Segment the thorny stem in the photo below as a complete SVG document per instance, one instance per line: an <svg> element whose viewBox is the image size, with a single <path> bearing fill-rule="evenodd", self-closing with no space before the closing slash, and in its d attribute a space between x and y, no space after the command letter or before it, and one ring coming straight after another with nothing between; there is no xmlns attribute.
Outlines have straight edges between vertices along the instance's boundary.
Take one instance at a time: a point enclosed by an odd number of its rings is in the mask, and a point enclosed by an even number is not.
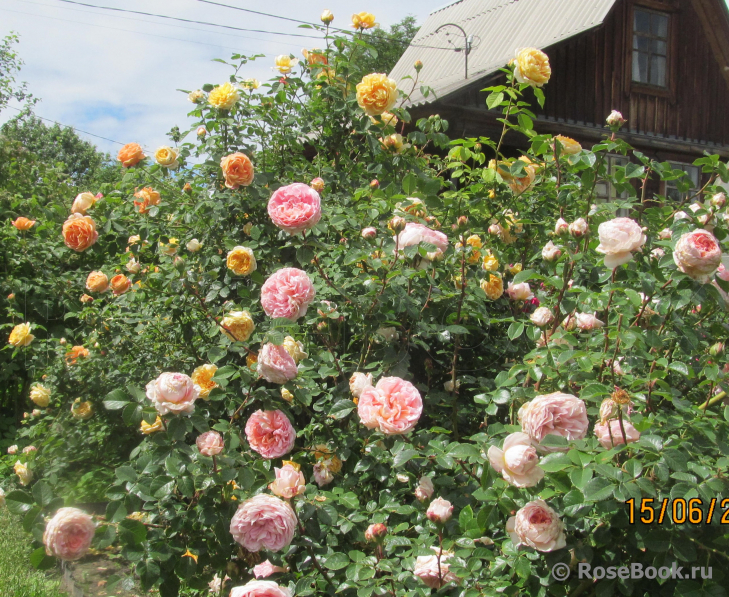
<svg viewBox="0 0 729 597"><path fill-rule="evenodd" d="M618 417L619 425L623 439L623 443L626 447L628 443L624 427L622 405L619 405L618 412ZM610 430L609 421L608 423L608 430Z"/></svg>
<svg viewBox="0 0 729 597"><path fill-rule="evenodd" d="M335 587L335 586L327 573L321 566L318 560L311 544L306 541L305 545L310 556L314 566L320 573L323 576L327 583ZM297 515L297 520L300 532L303 538L307 539L305 527L303 525Z"/></svg>
<svg viewBox="0 0 729 597"><path fill-rule="evenodd" d="M563 286L560 290L554 309L554 313L555 317L552 329L549 335L550 336L554 333L562 321L563 318L560 315L560 306L572 275L575 263L574 261L571 261L565 271ZM548 343L549 338L545 339Z"/></svg>
<svg viewBox="0 0 729 597"><path fill-rule="evenodd" d="M498 163L500 148L504 138L507 131L507 126L513 99L511 95L509 95L509 101L504 117L504 121L501 135L495 151L495 158ZM511 86L513 90L514 85L514 81L512 80Z"/></svg>
<svg viewBox="0 0 729 597"><path fill-rule="evenodd" d="M727 396L727 392L723 391L707 401L701 408L705 411L708 407L713 405L724 400Z"/></svg>
<svg viewBox="0 0 729 597"><path fill-rule="evenodd" d="M710 387L705 404L701 407L703 411L703 415L701 416L705 415L707 409L713 393L715 386L716 385L712 382L710 385Z"/></svg>
<svg viewBox="0 0 729 597"><path fill-rule="evenodd" d="M439 551L437 557L438 568L439 586L443 586L443 578L441 564L441 558L443 551L443 534L442 530L439 530Z"/></svg>
<svg viewBox="0 0 729 597"><path fill-rule="evenodd" d="M636 318L630 327L636 326L642 317L648 305L651 301L653 297L658 293L656 292L647 297ZM660 289L660 291L664 290L672 281L671 277Z"/></svg>

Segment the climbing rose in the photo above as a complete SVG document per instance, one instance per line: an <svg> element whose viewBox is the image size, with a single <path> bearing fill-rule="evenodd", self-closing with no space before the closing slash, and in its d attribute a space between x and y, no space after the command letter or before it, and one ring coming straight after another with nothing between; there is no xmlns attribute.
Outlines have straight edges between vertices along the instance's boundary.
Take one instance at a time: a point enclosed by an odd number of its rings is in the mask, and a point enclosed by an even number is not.
<svg viewBox="0 0 729 597"><path fill-rule="evenodd" d="M278 584L272 581L252 580L245 585L233 588L230 593L229 597L293 597L288 588L279 586ZM255 575L255 567L254 572Z"/></svg>
<svg viewBox="0 0 729 597"><path fill-rule="evenodd" d="M34 335L30 333L31 329L30 322L15 325L9 336L8 343L16 347L24 347L29 345L35 337Z"/></svg>
<svg viewBox="0 0 729 597"><path fill-rule="evenodd" d="M231 521L230 531L235 541L251 552L255 552L265 549L272 551L280 551L289 545L293 539L297 523L296 515L289 504L277 497L264 494L258 494L240 504Z"/></svg>
<svg viewBox="0 0 729 597"><path fill-rule="evenodd" d="M417 245L421 243L427 243L435 245L441 251L445 251L449 245L447 236L443 233L429 228L423 224L408 222L403 230L397 235L397 245L400 250L410 246Z"/></svg>
<svg viewBox="0 0 729 597"><path fill-rule="evenodd" d="M506 481L517 487L531 487L537 484L544 477L544 471L538 466L539 457L528 435L524 433L518 432L511 434L506 438L502 450L495 446L491 446L488 451L488 457L492 467L501 474Z"/></svg>
<svg viewBox="0 0 729 597"><path fill-rule="evenodd" d="M285 499L290 499L305 492L305 480L304 476L297 467L290 463L286 463L282 468L274 468L276 477L275 481L269 484L269 489L276 495Z"/></svg>
<svg viewBox="0 0 729 597"><path fill-rule="evenodd" d="M452 517L453 507L450 502L440 497L439 497L431 502L426 512L428 519L435 523L444 524Z"/></svg>
<svg viewBox="0 0 729 597"><path fill-rule="evenodd" d="M271 197L268 204L268 213L275 225L288 233L293 235L312 228L321 219L321 201L318 192L306 184L300 183L294 183L277 189Z"/></svg>
<svg viewBox="0 0 729 597"><path fill-rule="evenodd" d="M583 313L577 313L575 316L575 323L578 329L582 331L589 331L600 328L604 327L604 322L596 318L593 314Z"/></svg>
<svg viewBox="0 0 729 597"><path fill-rule="evenodd" d="M283 573L288 572L288 568L274 565L269 560L265 560L265 561L253 567L253 574L257 579L264 578L276 573Z"/></svg>
<svg viewBox="0 0 729 597"><path fill-rule="evenodd" d="M237 275L249 275L257 269L257 265L255 257L252 250L250 248L242 246L236 246L228 253L226 262L227 268Z"/></svg>
<svg viewBox="0 0 729 597"><path fill-rule="evenodd" d="M439 568L437 555L417 556L414 572L415 576L425 583L428 587L437 589L452 581L458 583L458 577L449 570L449 566L447 562L453 555L451 552L442 552L440 559L440 566ZM433 551L437 554L440 549L433 547Z"/></svg>
<svg viewBox="0 0 729 597"><path fill-rule="evenodd" d="M41 384L36 384L31 388L29 396L32 402L34 402L38 407L44 408L48 406L50 399L51 394L51 390L47 388Z"/></svg>
<svg viewBox="0 0 729 597"><path fill-rule="evenodd" d="M213 364L206 364L198 367L194 370L191 378L194 384L198 385L200 389L199 394L199 398L207 399L211 391L219 385L212 380L212 379L217 371L217 366Z"/></svg>
<svg viewBox="0 0 729 597"><path fill-rule="evenodd" d="M226 82L215 87L208 95L208 102L214 107L223 110L228 110L236 104L240 96L237 88L229 82Z"/></svg>
<svg viewBox="0 0 729 597"><path fill-rule="evenodd" d="M75 251L79 252L83 252L95 243L99 236L96 230L96 225L93 219L89 216L84 216L78 213L72 213L64 223L62 227L62 233L66 246Z"/></svg>
<svg viewBox="0 0 729 597"><path fill-rule="evenodd" d="M254 323L250 315L247 311L231 311L228 315L224 317L221 323L221 330L227 337L233 341L239 341L243 342L247 340L255 329Z"/></svg>
<svg viewBox="0 0 729 597"><path fill-rule="evenodd" d="M421 477L418 485L415 490L415 496L418 501L423 502L430 498L434 492L434 485L431 478L427 477Z"/></svg>
<svg viewBox="0 0 729 597"><path fill-rule="evenodd" d="M507 521L506 530L510 535L515 546L527 545L541 552L550 552L565 547L566 543L563 524L556 512L552 509L541 499L529 502Z"/></svg>
<svg viewBox="0 0 729 597"><path fill-rule="evenodd" d="M646 241L646 237L639 224L629 218L620 217L601 223L598 228L598 232L600 243L596 248L597 252L605 254L604 262L606 267L613 269L631 260L633 251L639 250Z"/></svg>
<svg viewBox="0 0 729 597"><path fill-rule="evenodd" d="M195 385L190 377L182 373L164 372L157 379L149 382L146 386L146 394L157 410L162 415L170 413L177 414L188 414L193 412L195 400L199 397L199 386Z"/></svg>
<svg viewBox="0 0 729 597"><path fill-rule="evenodd" d="M518 418L524 432L536 443L541 442L545 436L550 434L564 437L569 440L581 439L585 437L589 424L585 404L582 400L572 395L558 392L544 395L539 395L522 406L518 413ZM541 450L545 452L561 451L559 448L536 446Z"/></svg>
<svg viewBox="0 0 729 597"><path fill-rule="evenodd" d="M77 195L73 202L71 209L71 213L78 213L84 215L89 208L93 206L97 199L92 193L88 192L84 192Z"/></svg>
<svg viewBox="0 0 729 597"><path fill-rule="evenodd" d="M366 374L360 372L356 372L350 377L349 383L350 391L355 398L359 398L364 390L372 386L373 377L371 373Z"/></svg>
<svg viewBox="0 0 729 597"><path fill-rule="evenodd" d="M326 485L332 482L334 477L332 471L327 467L326 462L319 462L314 465L313 470L313 474L315 482L321 487Z"/></svg>
<svg viewBox="0 0 729 597"><path fill-rule="evenodd" d="M47 524L43 536L43 541L47 554L66 561L77 560L86 554L89 548L95 532L95 526L90 515L76 508L64 507L58 510L51 520Z"/></svg>
<svg viewBox="0 0 729 597"><path fill-rule="evenodd" d="M25 217L20 217L16 218L16 220L11 222L16 229L20 231L26 231L32 228L36 222L36 220L31 220Z"/></svg>
<svg viewBox="0 0 729 597"><path fill-rule="evenodd" d="M276 318L280 317L295 320L305 315L308 307L315 297L316 293L312 283L307 274L302 270L295 268L282 268L270 276L263 285L261 289L261 305L268 316Z"/></svg>
<svg viewBox="0 0 729 597"><path fill-rule="evenodd" d="M356 87L356 96L358 104L368 116L375 116L380 115L392 109L397 101L398 93L396 81L389 78L386 74L374 73L365 76L362 80Z"/></svg>
<svg viewBox="0 0 729 597"><path fill-rule="evenodd" d="M271 343L266 343L258 354L258 359L257 370L260 376L272 383L283 384L297 377L298 369L295 361L283 345L275 345Z"/></svg>
<svg viewBox="0 0 729 597"><path fill-rule="evenodd" d="M198 449L202 455L211 457L216 455L223 451L224 445L222 436L217 431L210 431L203 433L197 437L196 442Z"/></svg>
<svg viewBox="0 0 729 597"><path fill-rule="evenodd" d="M268 411L258 410L249 417L245 427L246 436L252 449L267 459L279 458L290 452L294 445L296 437L296 432L285 414L281 410Z"/></svg>
<svg viewBox="0 0 729 597"><path fill-rule="evenodd" d="M526 83L534 87L541 87L550 80L551 70L548 57L544 52L535 48L523 48L517 52L516 58L514 60L514 76L519 83Z"/></svg>
<svg viewBox="0 0 729 597"><path fill-rule="evenodd" d="M549 308L545 307L539 307L530 315L530 319L532 323L539 327L544 327L550 324L554 319L554 314Z"/></svg>
<svg viewBox="0 0 729 597"><path fill-rule="evenodd" d="M135 165L145 157L144 153L140 145L136 143L128 143L120 149L117 156L117 160L121 162L123 167L127 168Z"/></svg>
<svg viewBox="0 0 729 597"><path fill-rule="evenodd" d="M415 427L422 413L422 400L419 392L413 384L398 377L386 377L379 380L375 386L367 388L361 393L358 404L358 413L363 424L370 429L377 428L385 434L400 434L409 432Z"/></svg>
<svg viewBox="0 0 729 597"><path fill-rule="evenodd" d="M506 291L510 299L515 301L520 300L529 300L534 296L530 288L530 285L526 282L515 284L509 281Z"/></svg>
<svg viewBox="0 0 729 597"><path fill-rule="evenodd" d="M601 445L606 449L616 446L624 444L623 436L619 419L614 419L606 423L599 423L595 425L594 430L596 436ZM640 437L640 433L635 428L629 421L623 419L623 428L625 432L625 438L629 444L638 441Z"/></svg>
<svg viewBox="0 0 729 597"><path fill-rule="evenodd" d="M675 262L679 270L701 283L708 283L711 276L721 264L721 249L715 237L708 231L700 229L682 235L675 245L673 256Z"/></svg>
<svg viewBox="0 0 729 597"><path fill-rule="evenodd" d="M253 182L254 176L254 167L249 157L241 152L237 152L226 156L221 159L221 167L225 180L225 186L233 190L237 189L241 186L248 186Z"/></svg>

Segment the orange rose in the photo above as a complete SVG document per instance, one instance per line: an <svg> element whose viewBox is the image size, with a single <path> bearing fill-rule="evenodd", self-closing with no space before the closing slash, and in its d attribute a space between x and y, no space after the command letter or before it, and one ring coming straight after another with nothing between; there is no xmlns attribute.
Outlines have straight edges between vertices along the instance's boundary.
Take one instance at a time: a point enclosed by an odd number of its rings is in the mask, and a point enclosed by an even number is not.
<svg viewBox="0 0 729 597"><path fill-rule="evenodd" d="M140 145L136 143L130 143L123 146L118 153L117 158L122 164L123 166L127 168L135 165L145 158L143 151Z"/></svg>
<svg viewBox="0 0 729 597"><path fill-rule="evenodd" d="M33 227L36 222L35 220L31 220L27 218L21 216L11 223L13 226L20 231L26 231Z"/></svg>
<svg viewBox="0 0 729 597"><path fill-rule="evenodd" d="M133 197L137 197L141 201L134 201L134 205L138 207L139 213L145 214L148 211L149 207L159 205L161 198L159 193L151 187L145 187L135 193Z"/></svg>
<svg viewBox="0 0 729 597"><path fill-rule="evenodd" d="M78 252L83 252L95 243L98 238L98 234L94 220L89 216L84 216L75 212L69 216L62 228L62 232L66 246Z"/></svg>
<svg viewBox="0 0 729 597"><path fill-rule="evenodd" d="M86 282L86 287L89 291L94 292L103 292L107 290L109 281L107 275L100 271L92 271L88 276Z"/></svg>
<svg viewBox="0 0 729 597"><path fill-rule="evenodd" d="M254 169L251 160L244 153L233 153L221 159L221 166L225 179L225 186L231 189L236 189L240 186L247 186L252 183L254 176Z"/></svg>
<svg viewBox="0 0 729 597"><path fill-rule="evenodd" d="M81 346L73 346L71 350L67 352L65 357L67 364L76 364L78 358L85 358L89 356L89 350Z"/></svg>
<svg viewBox="0 0 729 597"><path fill-rule="evenodd" d="M313 50L302 49L302 53L307 63L310 67L320 65L328 65L328 60L325 53L319 49L311 49Z"/></svg>
<svg viewBox="0 0 729 597"><path fill-rule="evenodd" d="M131 286L131 282L124 274L120 274L113 277L110 282L110 285L115 296L118 296L128 291Z"/></svg>

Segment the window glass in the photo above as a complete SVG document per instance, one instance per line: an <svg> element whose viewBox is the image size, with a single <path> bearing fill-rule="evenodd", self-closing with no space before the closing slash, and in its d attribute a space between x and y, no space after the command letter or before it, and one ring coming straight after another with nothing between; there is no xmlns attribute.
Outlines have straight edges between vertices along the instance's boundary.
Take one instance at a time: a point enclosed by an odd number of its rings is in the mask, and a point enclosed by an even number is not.
<svg viewBox="0 0 729 597"><path fill-rule="evenodd" d="M658 87L667 87L667 67L668 15L639 8L634 8L634 22L632 68L632 79L637 82L652 85Z"/></svg>
<svg viewBox="0 0 729 597"><path fill-rule="evenodd" d="M618 193L615 187L607 181L601 180L595 185L596 197L598 203L605 203L621 199L627 198L627 192ZM606 164L608 172L612 175L617 167L626 165L629 161L626 157L618 155L608 155ZM628 213L628 209L618 209L615 217L627 217Z"/></svg>
<svg viewBox="0 0 729 597"><path fill-rule="evenodd" d="M690 181L691 187L688 191L682 192L677 188L677 180L665 181L664 195L670 200L678 202L683 201L686 197L695 193L699 189L700 173L699 168L690 164L675 162L669 162L673 170L683 170L688 176L688 180ZM687 179L683 179L684 183Z"/></svg>

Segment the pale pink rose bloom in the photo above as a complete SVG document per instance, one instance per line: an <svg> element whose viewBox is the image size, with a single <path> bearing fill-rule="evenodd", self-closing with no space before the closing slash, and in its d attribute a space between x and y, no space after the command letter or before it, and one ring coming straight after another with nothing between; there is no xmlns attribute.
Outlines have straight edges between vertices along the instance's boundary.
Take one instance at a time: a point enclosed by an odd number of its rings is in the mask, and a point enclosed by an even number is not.
<svg viewBox="0 0 729 597"><path fill-rule="evenodd" d="M259 352L258 356L257 371L260 376L272 383L283 384L295 378L298 373L297 363L283 345L275 345L267 342Z"/></svg>
<svg viewBox="0 0 729 597"><path fill-rule="evenodd" d="M655 259L659 259L665 255L665 251L660 247L657 247L651 250L651 257Z"/></svg>
<svg viewBox="0 0 729 597"><path fill-rule="evenodd" d="M437 589L440 588L449 582L458 582L458 577L449 570L449 566L447 561L454 555L450 552L443 551L441 555L439 568L437 555L421 556L417 556L414 572L415 576L419 578L428 587ZM440 549L433 547L433 551L437 554Z"/></svg>
<svg viewBox="0 0 729 597"><path fill-rule="evenodd" d="M716 207L721 208L725 205L726 201L726 193L720 192L714 195L713 195L710 201L712 206Z"/></svg>
<svg viewBox="0 0 729 597"><path fill-rule="evenodd" d="M667 228L663 228L659 233L659 239L663 240L667 240L671 239L672 235L672 231Z"/></svg>
<svg viewBox="0 0 729 597"><path fill-rule="evenodd" d="M92 193L88 192L84 192L76 196L73 202L71 210L72 213L78 213L82 215L86 215L86 211L93 206L97 199Z"/></svg>
<svg viewBox="0 0 729 597"><path fill-rule="evenodd" d="M729 269L726 268L723 263L720 263L720 264L716 272L716 277L724 281L725 281L729 282Z"/></svg>
<svg viewBox="0 0 729 597"><path fill-rule="evenodd" d="M453 510L452 504L448 501L440 497L439 497L431 502L426 512L426 515L431 522L442 524L446 523L452 516Z"/></svg>
<svg viewBox="0 0 729 597"><path fill-rule="evenodd" d="M417 423L422 413L422 399L418 391L413 384L398 377L386 377L379 380L375 386L367 388L361 393L358 404L358 413L363 424L370 429L377 428L385 434L402 434L411 431Z"/></svg>
<svg viewBox="0 0 729 597"><path fill-rule="evenodd" d="M621 362L623 359L623 357L619 357L612 363L612 367L614 374L620 376L624 375L624 372L621 366Z"/></svg>
<svg viewBox="0 0 729 597"><path fill-rule="evenodd" d="M18 450L19 449L17 445L12 445L8 447L7 452L9 455L13 455L17 454Z"/></svg>
<svg viewBox="0 0 729 597"><path fill-rule="evenodd" d="M710 212L702 215L696 216L697 221L706 229L712 232L715 226L715 221L713 217L713 214L709 211ZM707 209L703 204L699 203L694 203L689 206L689 208L694 214L702 210L706 211Z"/></svg>
<svg viewBox="0 0 729 597"><path fill-rule="evenodd" d="M319 462L314 465L313 469L313 473L314 479L318 486L322 487L332 482L334 478L332 473L326 465L325 463Z"/></svg>
<svg viewBox="0 0 729 597"><path fill-rule="evenodd" d="M208 431L198 436L196 440L196 444L200 453L205 456L211 457L220 453L224 447L223 437L217 431Z"/></svg>
<svg viewBox="0 0 729 597"><path fill-rule="evenodd" d="M552 323L554 319L554 315L551 309L544 307L538 307L530 316L530 321L534 324L539 327L544 327Z"/></svg>
<svg viewBox="0 0 729 597"><path fill-rule="evenodd" d="M194 404L199 396L200 387L194 383L190 377L182 373L164 372L157 379L149 382L146 386L146 395L161 415L171 413L175 414L190 413L194 412Z"/></svg>
<svg viewBox="0 0 729 597"><path fill-rule="evenodd" d="M435 489L431 478L427 477L421 477L419 481L419 485L416 487L415 492L416 499L421 502L423 502L430 498L433 494Z"/></svg>
<svg viewBox="0 0 729 597"><path fill-rule="evenodd" d="M588 232L589 228L587 221L583 218L579 218L573 222L569 226L569 231L571 235L578 238L584 236Z"/></svg>
<svg viewBox="0 0 729 597"><path fill-rule="evenodd" d="M292 465L287 464L280 468L274 468L276 477L275 481L269 484L269 489L276 495L285 499L290 499L305 492L305 479L303 474Z"/></svg>
<svg viewBox="0 0 729 597"><path fill-rule="evenodd" d="M676 222L682 220L686 220L690 219L689 215L684 211L679 211L675 213L673 217L675 223Z"/></svg>
<svg viewBox="0 0 729 597"><path fill-rule="evenodd" d="M377 234L377 230L373 227L367 227L363 229L362 228L361 234L362 238L369 240L373 239L375 238Z"/></svg>
<svg viewBox="0 0 729 597"><path fill-rule="evenodd" d="M536 443L540 443L546 435L553 434L572 440L585 438L589 424L585 404L582 400L572 395L559 392L555 392L550 394L540 395L523 405L518 412L518 418L524 432ZM562 451L563 449L537 445L538 450L546 452Z"/></svg>
<svg viewBox="0 0 729 597"><path fill-rule="evenodd" d="M615 126L619 127L623 125L626 121L623 116L619 111L612 110L606 119L607 126Z"/></svg>
<svg viewBox="0 0 729 597"><path fill-rule="evenodd" d="M280 317L295 320L305 315L309 304L314 300L316 294L312 283L305 271L295 268L283 268L271 275L261 287L261 305L268 316L276 318Z"/></svg>
<svg viewBox="0 0 729 597"><path fill-rule="evenodd" d="M631 260L633 251L639 250L646 241L646 237L638 223L629 218L620 217L601 223L598 228L598 232L600 243L596 248L597 252L605 254L604 262L606 267L613 269Z"/></svg>
<svg viewBox="0 0 729 597"><path fill-rule="evenodd" d="M532 444L530 437L524 433L519 432L511 434L505 439L503 449L491 445L488 451L488 457L492 467L501 474L506 481L517 487L532 487L539 483L544 476L544 472L539 466L539 457L536 450Z"/></svg>
<svg viewBox="0 0 729 597"><path fill-rule="evenodd" d="M90 515L76 508L66 507L59 509L53 517L47 524L43 536L43 541L47 554L68 561L76 560L84 556L88 551L95 532L95 525Z"/></svg>
<svg viewBox="0 0 729 597"><path fill-rule="evenodd" d="M563 218L559 218L556 223L554 231L556 235L561 236L569 232L569 226L567 222Z"/></svg>
<svg viewBox="0 0 729 597"><path fill-rule="evenodd" d="M268 411L258 410L249 417L245 427L246 437L252 449L267 459L279 458L290 452L294 445L296 437L296 433L287 416L281 410Z"/></svg>
<svg viewBox="0 0 729 597"><path fill-rule="evenodd" d="M624 444L620 423L619 419L613 419L604 424L597 423L594 428L595 435L600 443L605 449L609 449L615 446ZM623 428L625 432L625 439L627 439L627 443L632 443L639 440L640 434L630 422L624 419L623 422Z"/></svg>
<svg viewBox="0 0 729 597"><path fill-rule="evenodd" d="M222 584L226 582L231 580L229 576L226 575L222 581L221 581L220 577L216 574L213 578L208 584L209 588L209 592L215 597L219 596Z"/></svg>
<svg viewBox="0 0 729 597"><path fill-rule="evenodd" d="M272 551L280 551L290 544L294 536L297 524L297 519L294 511L288 503L275 496L258 494L240 504L231 521L230 531L235 541L249 551L256 552L265 549Z"/></svg>
<svg viewBox="0 0 729 597"><path fill-rule="evenodd" d="M321 217L321 203L319 194L308 185L301 183L294 183L280 188L272 194L268 204L268 213L275 225L292 235L309 229L318 223Z"/></svg>
<svg viewBox="0 0 729 597"><path fill-rule="evenodd" d="M557 513L542 500L538 499L528 503L517 512L515 516L509 518L506 525L506 530L510 535L514 546L527 545L541 552L549 552L566 547L566 540L564 532L564 526Z"/></svg>
<svg viewBox="0 0 729 597"><path fill-rule="evenodd" d="M542 248L542 255L543 259L549 262L556 260L561 255L561 251L551 240Z"/></svg>
<svg viewBox="0 0 729 597"><path fill-rule="evenodd" d="M273 574L278 573L283 573L288 572L288 568L274 565L268 559L253 567L253 574L256 579L265 578Z"/></svg>
<svg viewBox="0 0 729 597"><path fill-rule="evenodd" d="M530 288L530 285L526 282L515 284L509 282L507 287L506 292L510 299L515 301L520 300L529 300L534 296Z"/></svg>
<svg viewBox="0 0 729 597"><path fill-rule="evenodd" d="M583 313L577 313L575 316L575 323L578 329L582 331L590 331L594 329L602 328L605 324L600 320L596 318L593 314Z"/></svg>
<svg viewBox="0 0 729 597"><path fill-rule="evenodd" d="M286 587L282 587L272 581L252 580L245 585L233 588L230 593L229 597L292 597L290 590Z"/></svg>
<svg viewBox="0 0 729 597"><path fill-rule="evenodd" d="M349 384L350 390L354 397L359 398L364 390L372 386L373 377L371 373L365 374L360 372L356 372L350 377Z"/></svg>
<svg viewBox="0 0 729 597"><path fill-rule="evenodd" d="M715 237L709 232L705 230L695 230L681 236L675 246L673 257L678 269L700 283L709 283L711 275L715 272L721 263L721 249Z"/></svg>
<svg viewBox="0 0 729 597"><path fill-rule="evenodd" d="M399 250L422 243L429 243L434 245L441 251L445 251L449 244L447 236L443 233L432 229L422 224L412 222L408 222L403 230L397 236L397 246Z"/></svg>
<svg viewBox="0 0 729 597"><path fill-rule="evenodd" d="M23 448L22 452L25 454L29 454L29 453L37 451L37 449L35 446L31 445L27 446L28 447Z"/></svg>

